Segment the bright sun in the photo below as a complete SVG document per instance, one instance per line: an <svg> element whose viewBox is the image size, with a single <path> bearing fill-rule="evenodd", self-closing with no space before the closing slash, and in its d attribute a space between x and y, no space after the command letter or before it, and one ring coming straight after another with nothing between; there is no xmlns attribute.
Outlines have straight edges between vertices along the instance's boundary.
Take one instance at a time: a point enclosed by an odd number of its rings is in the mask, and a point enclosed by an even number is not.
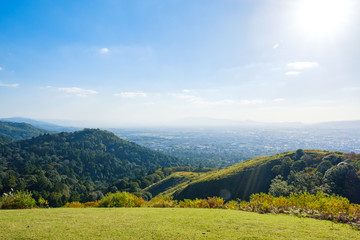
<svg viewBox="0 0 360 240"><path fill-rule="evenodd" d="M295 19L295 27L297 31L309 38L316 39L322 39L332 37L334 37L339 34L350 21L350 17L353 4L354 0L303 0L298 2L294 15Z"/></svg>

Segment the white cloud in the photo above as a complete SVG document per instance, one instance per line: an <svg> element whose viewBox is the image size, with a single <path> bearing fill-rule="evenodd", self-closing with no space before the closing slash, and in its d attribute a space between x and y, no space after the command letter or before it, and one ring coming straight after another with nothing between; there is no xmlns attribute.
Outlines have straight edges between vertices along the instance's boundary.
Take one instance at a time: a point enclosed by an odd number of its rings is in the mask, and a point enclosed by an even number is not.
<svg viewBox="0 0 360 240"><path fill-rule="evenodd" d="M281 44L277 43L273 46L273 49L277 49L280 45Z"/></svg>
<svg viewBox="0 0 360 240"><path fill-rule="evenodd" d="M100 53L105 54L109 52L109 49L107 48L101 48L100 51Z"/></svg>
<svg viewBox="0 0 360 240"><path fill-rule="evenodd" d="M0 67L0 71L4 70L2 69L4 68Z"/></svg>
<svg viewBox="0 0 360 240"><path fill-rule="evenodd" d="M300 74L300 72L296 71L289 71L285 73L287 76L296 76Z"/></svg>
<svg viewBox="0 0 360 240"><path fill-rule="evenodd" d="M76 96L83 97L87 97L89 95L93 94L97 94L97 91L89 89L84 89L76 87L73 87L69 88L58 88L59 91L65 92L69 94L75 94Z"/></svg>
<svg viewBox="0 0 360 240"><path fill-rule="evenodd" d="M9 84L1 83L0 81L0 87L10 87L15 88L19 87L19 84L15 83L13 84Z"/></svg>
<svg viewBox="0 0 360 240"><path fill-rule="evenodd" d="M122 93L117 93L113 95L116 96L124 98L140 98L147 97L147 94L143 92L120 92Z"/></svg>
<svg viewBox="0 0 360 240"><path fill-rule="evenodd" d="M319 66L320 65L316 62L291 62L293 63L288 63L287 66L294 69L300 70L310 68L314 68Z"/></svg>

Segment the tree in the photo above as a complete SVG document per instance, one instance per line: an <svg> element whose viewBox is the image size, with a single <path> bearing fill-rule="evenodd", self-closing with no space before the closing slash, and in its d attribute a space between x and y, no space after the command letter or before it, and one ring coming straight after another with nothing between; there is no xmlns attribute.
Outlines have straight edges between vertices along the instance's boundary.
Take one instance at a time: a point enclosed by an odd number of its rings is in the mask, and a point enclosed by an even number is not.
<svg viewBox="0 0 360 240"><path fill-rule="evenodd" d="M328 170L326 172L324 176L324 183L328 184L330 189L331 193L337 194L348 198L351 202L360 203L360 180L358 176L354 167L348 164L344 164L342 165L334 166Z"/></svg>
<svg viewBox="0 0 360 240"><path fill-rule="evenodd" d="M291 170L297 172L304 170L306 167L306 162L303 160L298 160L300 161L295 161L291 166Z"/></svg>
<svg viewBox="0 0 360 240"><path fill-rule="evenodd" d="M302 149L298 149L297 151L296 149L296 159L299 159L297 160L301 159L301 157L305 154L303 150Z"/></svg>
<svg viewBox="0 0 360 240"><path fill-rule="evenodd" d="M323 160L317 167L317 171L323 173L321 174L326 174L324 173L334 165L328 160Z"/></svg>
<svg viewBox="0 0 360 240"><path fill-rule="evenodd" d="M269 194L276 197L283 196L288 196L292 190L292 187L288 185L286 181L283 181L283 177L281 175L277 175L271 182L271 184L269 190Z"/></svg>
<svg viewBox="0 0 360 240"><path fill-rule="evenodd" d="M294 161L289 157L285 157L282 161L280 169L280 173L285 179L290 173L291 167Z"/></svg>

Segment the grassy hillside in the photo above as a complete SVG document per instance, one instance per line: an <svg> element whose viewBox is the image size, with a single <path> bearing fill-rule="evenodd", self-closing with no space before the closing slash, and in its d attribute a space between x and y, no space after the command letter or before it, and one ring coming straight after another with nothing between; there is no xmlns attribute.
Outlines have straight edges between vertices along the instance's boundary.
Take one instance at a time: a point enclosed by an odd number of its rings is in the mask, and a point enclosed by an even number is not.
<svg viewBox="0 0 360 240"><path fill-rule="evenodd" d="M149 192L154 196L158 195L159 194L167 195L171 195L180 190L184 188L188 185L193 181L195 181L199 179L203 176L209 174L209 172L188 172L183 171L179 172L176 172L158 182L155 183L144 189L144 190Z"/></svg>
<svg viewBox="0 0 360 240"><path fill-rule="evenodd" d="M3 210L0 215L0 239L251 239L356 239L360 236L358 231L345 224L336 224L326 221L281 215L264 215L246 212L216 209L165 209L143 208L120 208L100 209L96 208L80 209L61 209Z"/></svg>
<svg viewBox="0 0 360 240"><path fill-rule="evenodd" d="M16 141L17 140L30 139L28 138L36 137L42 134L49 133L49 131L43 129L37 128L29 124L25 123L8 122L4 121L0 121L0 137L10 138L11 139Z"/></svg>
<svg viewBox="0 0 360 240"><path fill-rule="evenodd" d="M279 183L282 178L287 181L285 184L293 184L291 191L302 191L315 192L318 190L326 191L347 197L354 202L359 202L360 180L358 177L360 155L332 152L312 150L301 151L294 152L288 152L271 156L251 159L221 170L206 174L195 181L188 184L184 189L177 191L174 195L176 199L197 198L205 198L209 196L220 196L226 199L236 199L238 198L247 200L251 194L256 193L263 192L267 193L275 177L281 175ZM345 161L343 166L337 166L341 161ZM324 162L330 165L324 169Z"/></svg>

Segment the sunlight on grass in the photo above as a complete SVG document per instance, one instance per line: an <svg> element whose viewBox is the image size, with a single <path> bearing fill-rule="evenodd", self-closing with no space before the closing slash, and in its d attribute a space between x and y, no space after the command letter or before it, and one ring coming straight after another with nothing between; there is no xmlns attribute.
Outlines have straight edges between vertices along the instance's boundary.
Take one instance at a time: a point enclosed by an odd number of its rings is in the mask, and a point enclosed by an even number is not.
<svg viewBox="0 0 360 240"><path fill-rule="evenodd" d="M335 224L331 222L280 215L263 215L255 213L214 209L187 209L117 208L103 209L91 208L89 209L43 209L21 210L2 210L0 216L0 239L246 239L250 238L261 239L317 239L321 238L332 239L355 239L359 237L359 232L344 224Z"/></svg>

